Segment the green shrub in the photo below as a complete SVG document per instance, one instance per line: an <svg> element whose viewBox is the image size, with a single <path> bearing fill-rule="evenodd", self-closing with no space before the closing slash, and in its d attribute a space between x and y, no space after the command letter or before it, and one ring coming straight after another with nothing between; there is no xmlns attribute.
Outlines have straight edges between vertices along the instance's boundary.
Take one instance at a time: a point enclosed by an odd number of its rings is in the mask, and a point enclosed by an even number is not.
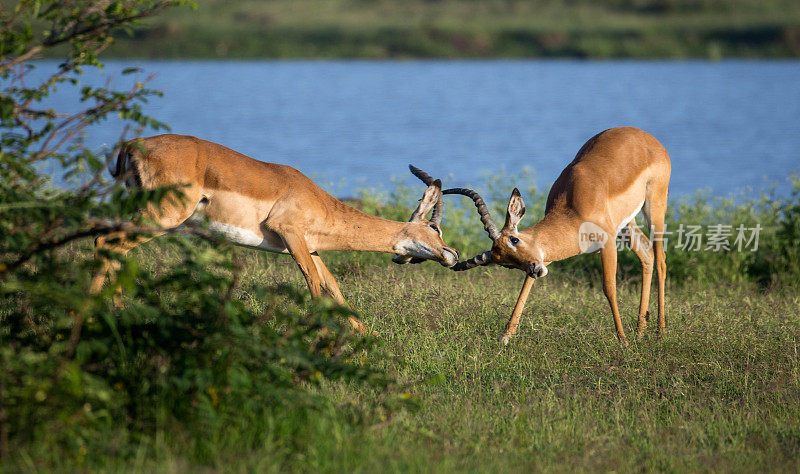
<svg viewBox="0 0 800 474"><path fill-rule="evenodd" d="M79 460L88 452L98 455L131 455L137 444L176 423L201 462L209 456L215 445L231 433L260 445L274 435L266 422L278 413L325 409L331 402L308 389L325 380L341 379L383 388L389 380L360 362L361 352L372 345L366 338L353 339L337 321L350 312L325 300L310 306L301 292L291 287L249 288L248 296L263 303L252 305L249 300L234 297L238 271L233 250L224 245L219 250L175 237L171 244L181 252L182 260L160 275L137 271L134 261L124 264L120 280L130 294L120 311L107 304L112 287L98 297L84 296L91 264L74 260L68 252L53 259L47 272L24 282L3 286L0 325L0 384L5 423L13 451L35 443L38 449L65 448ZM62 288L63 297L57 297L44 288L41 280ZM302 439L284 439L284 443L302 444Z"/></svg>

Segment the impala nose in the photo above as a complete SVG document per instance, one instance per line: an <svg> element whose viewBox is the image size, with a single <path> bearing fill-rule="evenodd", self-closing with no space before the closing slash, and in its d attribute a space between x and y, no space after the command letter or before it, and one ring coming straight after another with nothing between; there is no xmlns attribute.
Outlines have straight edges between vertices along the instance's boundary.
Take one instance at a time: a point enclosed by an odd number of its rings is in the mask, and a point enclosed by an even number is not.
<svg viewBox="0 0 800 474"><path fill-rule="evenodd" d="M530 264L527 272L530 277L535 278L539 278L547 275L548 271L544 264L534 262Z"/></svg>
<svg viewBox="0 0 800 474"><path fill-rule="evenodd" d="M450 267L454 266L458 261L459 259L459 253L455 249L448 247L443 247L443 258L442 262L440 262L443 266Z"/></svg>

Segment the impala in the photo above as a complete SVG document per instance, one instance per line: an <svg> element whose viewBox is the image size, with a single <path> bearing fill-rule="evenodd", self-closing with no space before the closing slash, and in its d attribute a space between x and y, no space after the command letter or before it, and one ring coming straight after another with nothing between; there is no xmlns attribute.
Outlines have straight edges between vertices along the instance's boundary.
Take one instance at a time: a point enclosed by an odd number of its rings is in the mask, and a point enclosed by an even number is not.
<svg viewBox="0 0 800 474"><path fill-rule="evenodd" d="M181 187L182 197L166 197L157 205L150 205L141 212L163 229L151 235L132 238L121 232L98 237L95 242L97 249L105 248L124 255L137 246L182 224L191 218L205 217L211 230L220 233L236 245L292 255L305 279L313 298L321 297L323 290L341 304L346 304L337 283L317 252L335 250L387 252L397 254L394 261L400 263L434 260L448 267L458 262L458 253L443 242L440 224L443 208L441 182L411 166L411 171L428 185L418 207L413 213L409 222L397 222L366 214L332 197L302 173L289 166L258 161L220 145L193 137L168 134L132 140L120 151L112 176L127 176L126 183L149 189L167 186ZM91 291L99 293L107 276L113 277L118 265L101 257L102 266L92 283ZM364 332L367 328L352 316L349 321L356 330ZM433 210L430 221L424 216Z"/></svg>
<svg viewBox="0 0 800 474"><path fill-rule="evenodd" d="M444 190L443 194L463 194L473 199L485 228L493 242L490 250L450 267L457 272L482 265L497 264L526 271L524 284L501 340L506 344L516 331L520 317L535 279L546 275L548 264L579 254L600 251L604 292L609 302L619 340L624 347L628 345L620 318L616 297L617 250L615 244L616 237L625 226L629 230L625 243L638 257L642 266L642 286L638 318L638 335L643 335L647 324L649 299L654 259L658 282L658 333L665 331L665 289L666 267L663 238L671 164L665 148L651 135L635 128L625 127L610 129L600 133L585 143L574 159L562 172L550 190L543 219L528 229L518 231L518 225L525 212L525 205L519 192L515 187L508 204L505 224L501 230L497 229L481 197L472 190L460 188ZM640 211L651 225L653 245L635 223L635 217Z"/></svg>

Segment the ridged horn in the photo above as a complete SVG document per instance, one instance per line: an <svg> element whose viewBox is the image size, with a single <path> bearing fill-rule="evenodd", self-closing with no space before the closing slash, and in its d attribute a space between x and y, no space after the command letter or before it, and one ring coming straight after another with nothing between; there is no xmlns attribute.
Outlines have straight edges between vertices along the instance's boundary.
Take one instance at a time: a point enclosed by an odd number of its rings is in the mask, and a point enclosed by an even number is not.
<svg viewBox="0 0 800 474"><path fill-rule="evenodd" d="M487 251L478 255L467 260L458 262L453 267L449 268L454 271L463 271L468 270L474 268L478 266L483 266L491 264L491 251Z"/></svg>
<svg viewBox="0 0 800 474"><path fill-rule="evenodd" d="M493 241L497 240L501 234L491 217L488 209L484 201L476 191L465 188L450 188L442 192L442 194L458 194L466 196L472 199L477 209L480 216L480 219L484 226L484 228Z"/></svg>
<svg viewBox="0 0 800 474"><path fill-rule="evenodd" d="M414 166L409 163L409 168L410 172L428 186L431 186L435 180L425 172ZM440 224L443 217L443 200L441 197L434 206L431 216L431 222L438 224Z"/></svg>

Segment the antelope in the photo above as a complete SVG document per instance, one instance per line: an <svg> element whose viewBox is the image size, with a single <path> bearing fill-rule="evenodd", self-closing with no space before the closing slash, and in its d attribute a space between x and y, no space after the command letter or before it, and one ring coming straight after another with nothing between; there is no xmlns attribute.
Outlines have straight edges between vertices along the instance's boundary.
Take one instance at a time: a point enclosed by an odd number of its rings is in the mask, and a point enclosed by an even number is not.
<svg viewBox="0 0 800 474"><path fill-rule="evenodd" d="M642 266L642 285L638 317L638 336L644 335L649 314L648 310L654 259L658 282L658 335L665 331L665 293L666 263L663 240L671 164L665 148L650 134L632 127L607 129L588 140L554 183L547 198L544 217L532 227L518 231L518 226L525 212L525 206L519 190L515 188L510 196L504 227L499 231L479 194L473 190L461 188L447 189L443 194L461 194L472 198L485 228L493 242L491 249L450 268L457 272L484 265L497 264L522 270L526 273L521 291L501 339L505 345L516 332L520 317L535 279L547 275L549 264L581 253L600 252L602 265L603 289L609 303L619 341L626 348L627 342L619 314L616 295L617 250L615 244L616 237L626 226L629 234L624 243L638 256ZM636 224L635 219L640 210L651 225L653 246Z"/></svg>
<svg viewBox="0 0 800 474"><path fill-rule="evenodd" d="M428 186L409 222L397 222L366 214L338 200L320 188L301 172L289 166L258 161L221 145L189 136L167 134L129 141L119 152L115 166L111 173L114 177L127 176L126 184L149 189L168 186L181 187L182 197L168 196L157 205L151 204L140 212L160 227L153 235L130 238L123 231L102 236L94 240L102 266L90 285L92 293L99 293L107 277L113 278L119 264L102 257L100 250L104 248L124 255L137 246L189 221L204 217L208 220L209 229L222 235L236 245L291 255L302 273L313 298L321 297L323 291L344 306L346 302L336 281L317 252L334 250L386 252L396 254L395 263L416 263L431 259L449 267L458 262L458 252L443 242L440 225L443 215L441 183L411 165L410 170ZM354 329L363 333L367 327L352 316L350 322ZM431 219L427 220L425 215L432 210Z"/></svg>

